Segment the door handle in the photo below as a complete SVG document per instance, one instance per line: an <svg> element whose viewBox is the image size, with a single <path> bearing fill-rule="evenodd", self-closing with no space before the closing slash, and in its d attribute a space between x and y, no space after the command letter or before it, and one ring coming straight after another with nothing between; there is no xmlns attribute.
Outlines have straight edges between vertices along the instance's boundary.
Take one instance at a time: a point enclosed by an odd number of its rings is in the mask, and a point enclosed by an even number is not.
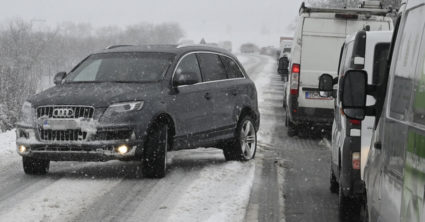
<svg viewBox="0 0 425 222"><path fill-rule="evenodd" d="M231 95L236 96L238 94L237 90L231 90L230 93Z"/></svg>
<svg viewBox="0 0 425 222"><path fill-rule="evenodd" d="M206 92L208 93L205 93L204 98L208 100L212 99L211 98L211 97L210 93Z"/></svg>

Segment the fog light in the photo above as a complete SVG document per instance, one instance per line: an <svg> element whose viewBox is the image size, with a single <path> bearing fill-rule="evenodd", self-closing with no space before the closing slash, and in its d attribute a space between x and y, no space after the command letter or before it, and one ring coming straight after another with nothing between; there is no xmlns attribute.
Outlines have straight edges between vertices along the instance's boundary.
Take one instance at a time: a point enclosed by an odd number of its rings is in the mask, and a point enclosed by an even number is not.
<svg viewBox="0 0 425 222"><path fill-rule="evenodd" d="M20 153L24 153L28 150L27 149L25 146L21 145L18 147L18 149Z"/></svg>
<svg viewBox="0 0 425 222"><path fill-rule="evenodd" d="M126 154L127 153L129 149L128 150L128 146L124 145L122 145L117 148L117 152L122 155Z"/></svg>

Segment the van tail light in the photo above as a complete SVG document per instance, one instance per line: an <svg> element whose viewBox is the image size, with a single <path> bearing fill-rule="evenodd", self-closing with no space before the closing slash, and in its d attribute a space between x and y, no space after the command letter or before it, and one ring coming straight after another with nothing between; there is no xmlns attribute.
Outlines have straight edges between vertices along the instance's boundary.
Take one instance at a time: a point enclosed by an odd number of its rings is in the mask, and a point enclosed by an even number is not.
<svg viewBox="0 0 425 222"><path fill-rule="evenodd" d="M360 120L350 119L349 118L349 122L354 125L360 125L361 123L361 121Z"/></svg>
<svg viewBox="0 0 425 222"><path fill-rule="evenodd" d="M352 168L355 170L360 170L360 152L353 152L352 157Z"/></svg>
<svg viewBox="0 0 425 222"><path fill-rule="evenodd" d="M300 65L298 64L293 64L292 67L291 77L290 86L290 94L293 95L298 95L299 91L299 83L300 69Z"/></svg>

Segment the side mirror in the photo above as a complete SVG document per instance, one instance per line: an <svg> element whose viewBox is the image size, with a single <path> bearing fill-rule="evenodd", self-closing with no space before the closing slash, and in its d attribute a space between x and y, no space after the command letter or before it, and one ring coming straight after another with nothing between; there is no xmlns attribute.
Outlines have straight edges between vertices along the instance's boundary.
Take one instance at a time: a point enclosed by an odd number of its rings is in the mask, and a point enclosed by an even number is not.
<svg viewBox="0 0 425 222"><path fill-rule="evenodd" d="M278 73L282 75L282 79L286 80L285 82L287 81L289 72L288 68L289 66L289 61L287 57L283 57L279 59L278 69Z"/></svg>
<svg viewBox="0 0 425 222"><path fill-rule="evenodd" d="M175 86L190 85L196 84L196 83L200 82L199 76L197 73L193 72L186 72L184 73L176 74L174 77L173 81L173 85Z"/></svg>
<svg viewBox="0 0 425 222"><path fill-rule="evenodd" d="M66 77L66 72L60 72L56 74L54 78L54 84L57 85L61 84L63 79Z"/></svg>
<svg viewBox="0 0 425 222"><path fill-rule="evenodd" d="M334 80L333 78L330 74L324 73L326 74L322 74L319 78L319 88L320 96L323 97L329 97L333 96L334 89L333 91Z"/></svg>
<svg viewBox="0 0 425 222"><path fill-rule="evenodd" d="M349 118L358 120L362 120L365 118L367 109L366 105L367 89L368 85L367 84L367 73L362 70L348 70L345 74L342 80L342 97L341 99L343 112Z"/></svg>

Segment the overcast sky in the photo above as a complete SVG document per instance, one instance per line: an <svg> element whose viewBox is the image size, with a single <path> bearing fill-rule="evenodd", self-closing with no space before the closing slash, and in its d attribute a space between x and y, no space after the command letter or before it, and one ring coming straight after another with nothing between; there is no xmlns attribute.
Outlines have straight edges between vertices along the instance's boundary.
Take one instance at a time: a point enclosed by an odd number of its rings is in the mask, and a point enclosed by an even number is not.
<svg viewBox="0 0 425 222"><path fill-rule="evenodd" d="M278 46L280 36L293 35L287 29L288 25L293 22L298 13L298 10L302 0L113 0L13 0L0 0L0 21L4 22L17 17L33 21L40 26L54 26L66 21L71 21L77 23L91 23L94 27L109 26L118 26L122 27L143 22L155 23L170 22L178 22L185 31L186 39L194 39L197 43L203 36L208 42L214 42L226 40L231 40L236 45L246 42L253 42L262 46L271 45Z"/></svg>

